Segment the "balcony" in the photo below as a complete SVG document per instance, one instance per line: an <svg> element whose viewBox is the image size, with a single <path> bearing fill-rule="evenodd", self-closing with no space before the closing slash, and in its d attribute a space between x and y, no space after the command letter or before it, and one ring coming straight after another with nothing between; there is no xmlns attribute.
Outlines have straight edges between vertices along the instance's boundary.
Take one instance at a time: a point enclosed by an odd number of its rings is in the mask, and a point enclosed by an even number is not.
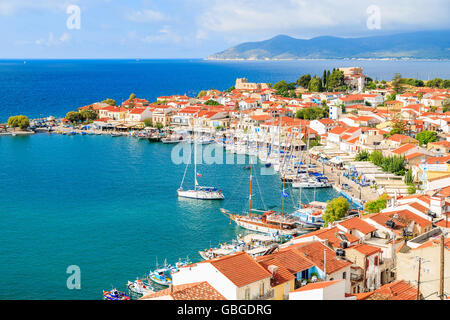
<svg viewBox="0 0 450 320"><path fill-rule="evenodd" d="M258 295L254 296L251 300L266 300L273 299L274 297L274 289L271 289L271 290L267 292L263 295Z"/></svg>
<svg viewBox="0 0 450 320"><path fill-rule="evenodd" d="M358 282L363 280L363 276L358 274L351 274L350 279L353 282Z"/></svg>

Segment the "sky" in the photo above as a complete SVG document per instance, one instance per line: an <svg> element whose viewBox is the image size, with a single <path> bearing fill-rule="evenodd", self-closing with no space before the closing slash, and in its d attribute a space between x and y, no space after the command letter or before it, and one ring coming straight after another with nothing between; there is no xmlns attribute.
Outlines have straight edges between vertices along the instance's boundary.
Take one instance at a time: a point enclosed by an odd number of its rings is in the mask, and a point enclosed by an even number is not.
<svg viewBox="0 0 450 320"><path fill-rule="evenodd" d="M243 42L265 40L280 34L306 39L325 35L347 37L370 36L414 31L450 29L450 0L361 0L357 1L341 0L280 0L276 1L262 0L65 0L0 0L0 59L51 58L64 59L81 58L203 58Z"/></svg>

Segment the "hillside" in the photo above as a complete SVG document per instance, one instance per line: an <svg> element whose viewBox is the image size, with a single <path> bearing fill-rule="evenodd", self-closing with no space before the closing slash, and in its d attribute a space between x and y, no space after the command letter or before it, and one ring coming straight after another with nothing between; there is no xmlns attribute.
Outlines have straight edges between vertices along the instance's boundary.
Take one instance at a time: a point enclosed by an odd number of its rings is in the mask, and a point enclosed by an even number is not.
<svg viewBox="0 0 450 320"><path fill-rule="evenodd" d="M308 59L341 59L350 58L373 59L407 58L416 59L450 59L450 30L442 31L427 31L381 36L354 38L343 38L327 36L318 37L306 40L293 38L285 35L279 35L266 41L243 43L208 57L209 60L222 60L235 59L243 60Z"/></svg>

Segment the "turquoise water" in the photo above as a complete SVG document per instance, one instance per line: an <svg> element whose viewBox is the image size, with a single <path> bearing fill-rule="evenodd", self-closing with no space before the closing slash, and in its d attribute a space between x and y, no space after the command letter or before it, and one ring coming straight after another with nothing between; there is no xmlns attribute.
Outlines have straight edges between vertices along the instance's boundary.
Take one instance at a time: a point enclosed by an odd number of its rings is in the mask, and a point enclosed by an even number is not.
<svg viewBox="0 0 450 320"><path fill-rule="evenodd" d="M199 260L198 251L224 241L228 241L244 231L232 223L218 210L222 207L235 211L244 210L247 206L249 171L243 169L245 164L199 165L198 170L203 176L199 179L202 184L219 186L227 197L223 202L210 202L178 199L176 194L186 166L171 162L172 146L124 137L116 138L105 136L64 136L40 134L29 137L0 137L0 156L2 167L0 174L0 283L0 299L100 299L102 290L116 286L123 289L126 282L146 273L155 266L156 257L161 265L166 257L169 263L188 256L193 260ZM281 183L278 175L262 175L256 166L257 180L254 184L254 208L264 207L258 193L260 187L266 207L281 206ZM78 265L81 270L81 290L68 290L66 268L71 265ZM317 200L326 200L336 195L333 189L317 192ZM295 200L299 200L299 191L289 191L292 195L286 202L287 210L291 210ZM193 185L193 174L189 167L185 182L186 188ZM313 200L313 191L303 194L303 199Z"/></svg>

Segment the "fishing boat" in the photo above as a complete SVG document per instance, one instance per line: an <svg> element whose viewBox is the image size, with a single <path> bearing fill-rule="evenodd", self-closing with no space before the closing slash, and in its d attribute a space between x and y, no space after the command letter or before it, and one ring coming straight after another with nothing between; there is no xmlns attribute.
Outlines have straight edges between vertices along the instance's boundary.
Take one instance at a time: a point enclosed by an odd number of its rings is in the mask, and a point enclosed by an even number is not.
<svg viewBox="0 0 450 320"><path fill-rule="evenodd" d="M172 284L171 268L167 267L162 267L164 268L157 269L150 273L149 278L151 281L159 285L164 286L168 286Z"/></svg>
<svg viewBox="0 0 450 320"><path fill-rule="evenodd" d="M172 136L170 137L162 138L161 141L164 144L176 144L182 142L186 141L185 140L183 136Z"/></svg>
<svg viewBox="0 0 450 320"><path fill-rule="evenodd" d="M162 139L161 135L158 133L155 133L151 134L148 138L149 142L160 142Z"/></svg>
<svg viewBox="0 0 450 320"><path fill-rule="evenodd" d="M112 132L111 137L120 137L123 135L119 133L113 133Z"/></svg>
<svg viewBox="0 0 450 320"><path fill-rule="evenodd" d="M234 214L227 210L222 208L220 209L222 213L226 215L238 225L245 229L262 233L270 234L274 233L282 235L296 235L302 233L302 231L298 226L297 221L284 213L284 200L287 195L284 190L284 182L283 185L283 189L282 196L283 206L281 214L271 210L265 211L252 209L251 205L252 195L253 164L251 162L250 175L250 184L249 207L248 213L244 215L242 214Z"/></svg>
<svg viewBox="0 0 450 320"><path fill-rule="evenodd" d="M155 292L154 288L147 283L142 280L138 279L134 282L128 281L127 286L131 296L131 294L135 295L139 297L144 295L153 293Z"/></svg>
<svg viewBox="0 0 450 320"><path fill-rule="evenodd" d="M296 179L292 180L292 188L314 189L317 188L328 188L332 186L332 185L328 180L326 177L311 177L304 175L305 176L300 176Z"/></svg>
<svg viewBox="0 0 450 320"><path fill-rule="evenodd" d="M298 218L299 223L305 227L321 228L325 224L322 215L326 209L327 203L314 201L308 205L304 204L301 204L301 207L294 212L291 216Z"/></svg>
<svg viewBox="0 0 450 320"><path fill-rule="evenodd" d="M127 295L123 292L119 291L114 288L110 291L103 291L103 299L106 300L130 300L129 296Z"/></svg>
<svg viewBox="0 0 450 320"><path fill-rule="evenodd" d="M227 255L237 252L246 252L254 258L258 256L263 255L277 247L279 241L281 244L281 238L272 235L252 234L248 234L248 235L234 239L230 244L224 243L219 244L219 247L206 249L202 251L199 251L200 256L205 260L213 259Z"/></svg>
<svg viewBox="0 0 450 320"><path fill-rule="evenodd" d="M178 196L184 198L196 199L201 200L222 200L225 198L221 190L215 187L211 187L199 186L197 178L203 176L197 172L197 159L196 154L197 146L194 142L194 189L188 190L184 190L183 186L189 163L187 164L182 181L180 187L177 191Z"/></svg>

